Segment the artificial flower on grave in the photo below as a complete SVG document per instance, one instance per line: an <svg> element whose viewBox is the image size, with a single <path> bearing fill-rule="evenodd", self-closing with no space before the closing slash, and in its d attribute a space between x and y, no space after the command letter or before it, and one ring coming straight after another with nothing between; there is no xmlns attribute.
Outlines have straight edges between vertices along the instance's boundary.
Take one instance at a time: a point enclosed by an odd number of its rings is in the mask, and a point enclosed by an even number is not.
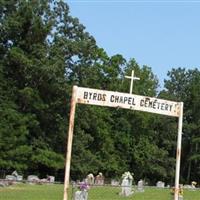
<svg viewBox="0 0 200 200"><path fill-rule="evenodd" d="M178 193L179 197L183 197L183 186L181 185L179 185ZM175 187L172 187L171 194L174 195L175 191Z"/></svg>
<svg viewBox="0 0 200 200"><path fill-rule="evenodd" d="M83 191L88 191L89 189L89 185L85 182L80 182L79 187L80 190Z"/></svg>
<svg viewBox="0 0 200 200"><path fill-rule="evenodd" d="M122 179L126 178L130 180L133 180L133 176L134 174L129 172L128 170L127 173L126 171L123 175L122 173Z"/></svg>
<svg viewBox="0 0 200 200"><path fill-rule="evenodd" d="M179 196L183 197L183 185L180 185L179 188Z"/></svg>

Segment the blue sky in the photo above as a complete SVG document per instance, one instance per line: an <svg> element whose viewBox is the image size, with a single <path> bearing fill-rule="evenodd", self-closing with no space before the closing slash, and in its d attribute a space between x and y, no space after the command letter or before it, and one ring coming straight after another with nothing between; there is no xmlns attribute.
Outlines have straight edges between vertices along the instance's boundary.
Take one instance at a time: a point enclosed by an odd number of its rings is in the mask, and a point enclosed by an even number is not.
<svg viewBox="0 0 200 200"><path fill-rule="evenodd" d="M163 86L163 81L167 76L167 72L173 68L184 67L188 69L200 68L200 1L142 1L127 0L122 1L102 0L69 0L67 2L70 7L70 12L72 16L79 18L80 22L85 26L87 31L96 39L98 46L104 48L108 55L121 54L128 60L131 58L135 58L140 65L148 65L159 79L160 85Z"/></svg>

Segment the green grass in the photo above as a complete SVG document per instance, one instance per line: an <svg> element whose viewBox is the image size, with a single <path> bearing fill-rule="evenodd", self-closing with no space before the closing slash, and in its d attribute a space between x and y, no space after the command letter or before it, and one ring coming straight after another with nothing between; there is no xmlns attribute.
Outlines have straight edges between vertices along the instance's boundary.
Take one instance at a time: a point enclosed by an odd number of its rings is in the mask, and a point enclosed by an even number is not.
<svg viewBox="0 0 200 200"><path fill-rule="evenodd" d="M17 184L19 185L15 185L4 188L0 188L0 200L62 200L63 198L63 185L35 185L21 184ZM129 197L123 197L119 195L120 189L121 188L113 187L92 187L89 191L89 196L88 200L171 200L173 199L171 194L170 193L170 189L145 188L145 192L142 193L136 192L131 196ZM200 190L192 191L188 190L184 190L184 200L200 200ZM73 199L70 196L69 200ZM70 188L70 194L72 190Z"/></svg>
<svg viewBox="0 0 200 200"><path fill-rule="evenodd" d="M19 184L17 185L11 186L4 188L0 188L0 200L59 200L61 199L62 200L63 186L61 185L33 185L23 184Z"/></svg>

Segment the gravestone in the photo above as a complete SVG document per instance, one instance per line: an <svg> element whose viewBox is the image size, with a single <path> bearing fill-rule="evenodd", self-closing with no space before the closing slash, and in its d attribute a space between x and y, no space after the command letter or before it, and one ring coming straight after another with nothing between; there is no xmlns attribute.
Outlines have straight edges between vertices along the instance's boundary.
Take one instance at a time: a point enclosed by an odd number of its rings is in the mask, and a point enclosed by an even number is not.
<svg viewBox="0 0 200 200"><path fill-rule="evenodd" d="M12 175L6 175L6 178L5 179L9 181L16 181L16 177Z"/></svg>
<svg viewBox="0 0 200 200"><path fill-rule="evenodd" d="M36 183L40 181L41 180L37 177L39 176L34 175L30 175L27 177L27 181L32 183Z"/></svg>
<svg viewBox="0 0 200 200"><path fill-rule="evenodd" d="M157 187L160 188L164 188L165 187L165 183L161 181L158 181L156 184Z"/></svg>
<svg viewBox="0 0 200 200"><path fill-rule="evenodd" d="M55 182L55 178L56 177L47 175L47 178L40 179L39 182L42 183L54 183ZM29 179L30 179L30 178L29 177Z"/></svg>
<svg viewBox="0 0 200 200"><path fill-rule="evenodd" d="M16 177L16 181L22 181L23 180L23 176L19 175L16 170L12 172L12 176Z"/></svg>
<svg viewBox="0 0 200 200"><path fill-rule="evenodd" d="M118 181L114 179L112 179L111 182L111 186L118 186L120 184L119 181Z"/></svg>
<svg viewBox="0 0 200 200"><path fill-rule="evenodd" d="M125 172L122 176L123 180L122 178L121 188L121 192L120 195L125 196L129 196L133 194L132 187L132 183L133 177L130 172Z"/></svg>
<svg viewBox="0 0 200 200"><path fill-rule="evenodd" d="M182 187L185 189L192 189L192 186L191 185L187 185L187 184Z"/></svg>
<svg viewBox="0 0 200 200"><path fill-rule="evenodd" d="M74 196L74 200L87 200L88 198L88 192L86 191L76 191Z"/></svg>
<svg viewBox="0 0 200 200"><path fill-rule="evenodd" d="M74 196L74 200L87 200L88 198L88 193L89 185L85 182L79 182L79 186L78 184L79 188L79 190L75 192Z"/></svg>
<svg viewBox="0 0 200 200"><path fill-rule="evenodd" d="M193 190L197 189L196 188L197 182L196 181L192 181L191 184L192 191Z"/></svg>
<svg viewBox="0 0 200 200"><path fill-rule="evenodd" d="M102 173L100 172L95 178L95 185L104 185L104 177Z"/></svg>
<svg viewBox="0 0 200 200"><path fill-rule="evenodd" d="M23 176L19 175L18 174L16 170L14 171L13 171L11 175L6 175L6 180L13 181L22 181L23 180Z"/></svg>
<svg viewBox="0 0 200 200"><path fill-rule="evenodd" d="M55 177L53 176L47 176L47 181L50 183L54 183L55 181Z"/></svg>
<svg viewBox="0 0 200 200"><path fill-rule="evenodd" d="M94 184L94 176L91 172L90 174L88 174L85 180L87 184L92 185Z"/></svg>
<svg viewBox="0 0 200 200"><path fill-rule="evenodd" d="M138 181L137 188L138 192L144 192L144 181L141 179L142 180Z"/></svg>

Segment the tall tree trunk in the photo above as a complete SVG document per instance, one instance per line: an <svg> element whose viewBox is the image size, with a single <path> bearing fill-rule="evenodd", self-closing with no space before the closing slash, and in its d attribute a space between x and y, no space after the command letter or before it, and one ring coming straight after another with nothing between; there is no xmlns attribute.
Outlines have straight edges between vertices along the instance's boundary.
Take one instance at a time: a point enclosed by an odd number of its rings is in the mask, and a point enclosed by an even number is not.
<svg viewBox="0 0 200 200"><path fill-rule="evenodd" d="M191 171L191 167L192 163L190 159L189 163L187 175L187 183L191 182L190 181Z"/></svg>
<svg viewBox="0 0 200 200"><path fill-rule="evenodd" d="M189 163L187 175L187 183L189 183L190 182L191 172L192 161L190 160L189 159ZM192 155L193 148L191 147L193 147L191 143L190 146L191 144L190 153L189 155Z"/></svg>

